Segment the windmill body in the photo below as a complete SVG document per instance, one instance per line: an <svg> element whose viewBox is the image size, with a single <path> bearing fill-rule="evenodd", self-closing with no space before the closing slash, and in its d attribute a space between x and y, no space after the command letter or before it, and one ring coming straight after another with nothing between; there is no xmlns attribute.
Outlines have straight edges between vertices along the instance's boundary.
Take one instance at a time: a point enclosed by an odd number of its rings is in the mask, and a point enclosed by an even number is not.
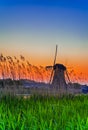
<svg viewBox="0 0 88 130"><path fill-rule="evenodd" d="M65 75L66 67L62 64L55 64L53 67L54 73L52 82L52 86L57 89L66 89L67 87L67 85L65 79Z"/></svg>
<svg viewBox="0 0 88 130"><path fill-rule="evenodd" d="M62 64L56 64L57 48L58 47L56 44L56 49L55 54L53 66L46 66L47 70L49 68L53 68L51 72L49 84L51 84L53 88L58 89L66 90L67 92L67 86L65 78L65 76L67 76L69 83L70 81L69 76L67 70L67 68Z"/></svg>

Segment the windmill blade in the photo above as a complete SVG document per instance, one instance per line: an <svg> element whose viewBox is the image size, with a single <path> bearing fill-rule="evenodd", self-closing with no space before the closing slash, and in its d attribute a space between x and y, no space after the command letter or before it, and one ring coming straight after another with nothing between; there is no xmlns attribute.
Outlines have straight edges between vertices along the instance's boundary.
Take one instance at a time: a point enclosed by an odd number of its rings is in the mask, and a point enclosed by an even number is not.
<svg viewBox="0 0 88 130"><path fill-rule="evenodd" d="M53 68L51 72L49 84L51 84L52 79L54 71Z"/></svg>
<svg viewBox="0 0 88 130"><path fill-rule="evenodd" d="M53 66L54 67L56 61L57 51L58 45L56 45L55 55L54 59ZM54 70L52 69L50 77L49 85L50 84L52 79L53 73Z"/></svg>
<svg viewBox="0 0 88 130"><path fill-rule="evenodd" d="M53 66L54 66L56 61L57 51L58 45L56 45L56 49L55 54Z"/></svg>
<svg viewBox="0 0 88 130"><path fill-rule="evenodd" d="M68 79L69 82L71 82L71 81L69 77L67 69L66 71L66 75Z"/></svg>
<svg viewBox="0 0 88 130"><path fill-rule="evenodd" d="M53 68L53 66L47 66L44 68L49 69Z"/></svg>

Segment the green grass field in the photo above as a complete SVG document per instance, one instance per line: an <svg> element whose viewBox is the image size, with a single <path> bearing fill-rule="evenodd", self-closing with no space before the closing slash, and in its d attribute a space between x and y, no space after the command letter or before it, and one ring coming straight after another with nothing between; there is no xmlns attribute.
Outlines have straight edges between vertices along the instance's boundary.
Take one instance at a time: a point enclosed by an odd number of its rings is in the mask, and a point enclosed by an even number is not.
<svg viewBox="0 0 88 130"><path fill-rule="evenodd" d="M20 98L18 97L5 96L0 99L0 130L88 130L88 96L71 96L55 97L51 97L45 96L47 97L39 96L33 96L29 99L25 99L21 97Z"/></svg>

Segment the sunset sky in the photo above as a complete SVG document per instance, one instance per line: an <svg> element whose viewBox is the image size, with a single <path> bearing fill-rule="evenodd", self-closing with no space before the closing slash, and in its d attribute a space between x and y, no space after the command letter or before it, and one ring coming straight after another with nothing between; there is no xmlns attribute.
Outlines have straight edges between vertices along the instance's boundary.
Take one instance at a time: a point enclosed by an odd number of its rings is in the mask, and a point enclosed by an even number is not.
<svg viewBox="0 0 88 130"><path fill-rule="evenodd" d="M68 67L73 67L76 73L81 73L81 71L88 80L88 68L87 70L88 65L88 1L86 0L0 0L0 53L2 53L5 55L18 56L21 54L25 56L29 60L31 64L38 65L52 65L53 63L54 56L55 50L55 45L58 44L58 47L57 62L65 64Z"/></svg>

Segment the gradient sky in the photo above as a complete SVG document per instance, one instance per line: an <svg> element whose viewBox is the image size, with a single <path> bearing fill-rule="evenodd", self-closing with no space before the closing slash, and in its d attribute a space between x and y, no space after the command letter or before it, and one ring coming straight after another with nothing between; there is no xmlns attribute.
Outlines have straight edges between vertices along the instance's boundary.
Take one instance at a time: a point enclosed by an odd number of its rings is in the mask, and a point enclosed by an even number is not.
<svg viewBox="0 0 88 130"><path fill-rule="evenodd" d="M79 71L79 70L83 72L88 76L88 71L86 71L86 70L88 66L88 1L86 0L0 0L0 52L6 55L12 55L12 56L21 54L28 58L31 64L40 65L49 65L53 63L53 61L55 50L55 45L58 44L58 49L57 62L59 62L68 65L66 66L75 67L73 68Z"/></svg>

